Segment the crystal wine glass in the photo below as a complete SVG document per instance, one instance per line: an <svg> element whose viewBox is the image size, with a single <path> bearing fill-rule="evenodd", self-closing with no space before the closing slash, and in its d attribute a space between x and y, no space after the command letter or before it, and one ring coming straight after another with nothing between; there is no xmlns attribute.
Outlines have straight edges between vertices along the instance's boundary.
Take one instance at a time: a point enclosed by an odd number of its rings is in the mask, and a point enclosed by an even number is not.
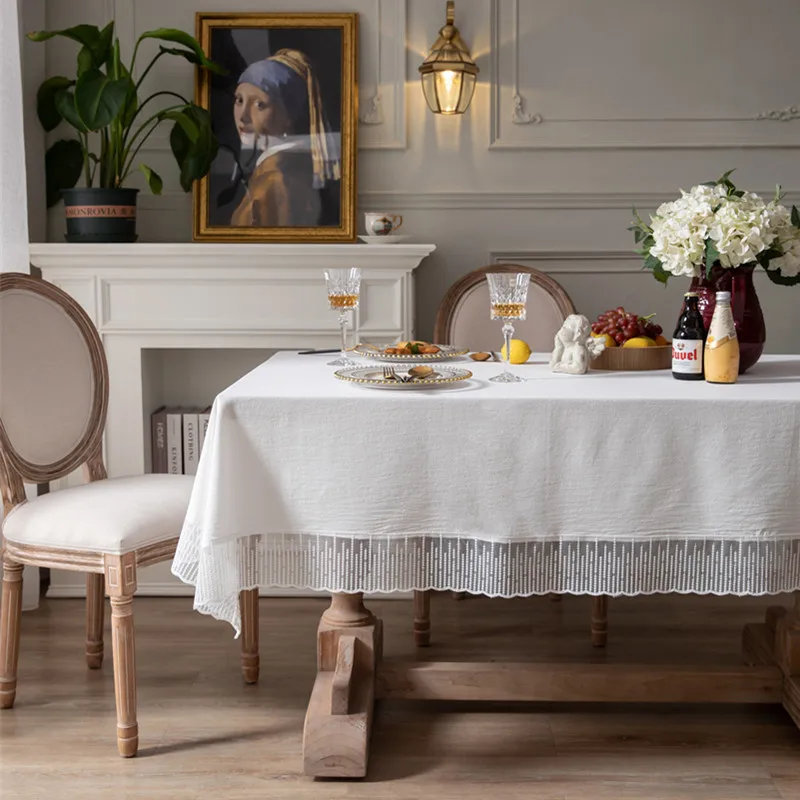
<svg viewBox="0 0 800 800"><path fill-rule="evenodd" d="M328 298L331 309L338 312L338 321L341 332L341 357L327 364L331 366L344 367L353 367L357 364L346 356L347 345L346 330L349 312L358 308L360 291L361 275L360 268L327 269L324 273L326 279Z"/></svg>
<svg viewBox="0 0 800 800"><path fill-rule="evenodd" d="M504 319L503 331L506 357L504 364L504 370L501 374L491 377L490 381L502 383L523 382L525 379L511 373L509 369L511 350L511 341L514 331L512 320L524 320L526 316L526 301L530 277L530 273L490 273L486 275L489 287L491 308L491 319Z"/></svg>

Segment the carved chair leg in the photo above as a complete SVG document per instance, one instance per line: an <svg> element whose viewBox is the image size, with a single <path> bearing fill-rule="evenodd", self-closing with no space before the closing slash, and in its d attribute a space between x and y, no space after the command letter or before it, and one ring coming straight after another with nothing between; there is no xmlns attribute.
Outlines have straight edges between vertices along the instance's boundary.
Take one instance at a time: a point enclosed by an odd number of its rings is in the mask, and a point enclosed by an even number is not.
<svg viewBox="0 0 800 800"><path fill-rule="evenodd" d="M414 619L414 638L416 647L426 647L430 645L430 603L431 591L413 591L413 597Z"/></svg>
<svg viewBox="0 0 800 800"><path fill-rule="evenodd" d="M86 661L89 669L100 669L104 655L104 643L103 639L104 629L105 578L103 574L90 573L86 574Z"/></svg>
<svg viewBox="0 0 800 800"><path fill-rule="evenodd" d="M0 709L13 708L16 692L21 620L23 565L12 562L6 559L3 564L2 604L0 610Z"/></svg>
<svg viewBox="0 0 800 800"><path fill-rule="evenodd" d="M136 756L138 748L138 736L134 629L133 612L133 595L136 589L136 563L135 552L119 556L106 556L105 563L106 586L110 597L113 659L117 720L117 742L120 755L124 757Z"/></svg>
<svg viewBox="0 0 800 800"><path fill-rule="evenodd" d="M259 651L259 588L248 590L240 591L240 605L242 630L241 637L241 662L244 681L248 684L258 683L260 662Z"/></svg>
<svg viewBox="0 0 800 800"><path fill-rule="evenodd" d="M607 644L608 622L608 596L602 595L590 598L592 602L591 613L591 638L592 646L597 647L603 647Z"/></svg>

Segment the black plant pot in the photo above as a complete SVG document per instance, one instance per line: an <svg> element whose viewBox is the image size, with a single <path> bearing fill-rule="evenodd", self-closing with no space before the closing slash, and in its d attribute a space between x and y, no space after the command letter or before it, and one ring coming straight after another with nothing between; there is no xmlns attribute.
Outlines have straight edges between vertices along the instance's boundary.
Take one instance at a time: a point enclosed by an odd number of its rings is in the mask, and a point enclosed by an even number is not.
<svg viewBox="0 0 800 800"><path fill-rule="evenodd" d="M137 239L136 226L136 196L139 190L130 188L74 188L62 190L65 207L67 230L65 237L68 242L87 243L114 243L133 242Z"/></svg>

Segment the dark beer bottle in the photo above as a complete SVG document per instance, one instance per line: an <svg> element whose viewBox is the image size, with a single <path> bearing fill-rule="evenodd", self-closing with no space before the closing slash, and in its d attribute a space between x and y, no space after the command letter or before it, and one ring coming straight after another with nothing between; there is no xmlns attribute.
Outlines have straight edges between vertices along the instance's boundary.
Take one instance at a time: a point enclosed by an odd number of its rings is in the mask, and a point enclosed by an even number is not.
<svg viewBox="0 0 800 800"><path fill-rule="evenodd" d="M672 369L673 377L680 380L703 380L704 376L703 363L704 347L706 335L702 317L698 307L698 294L691 292L684 294L684 309L679 319L673 336L672 349Z"/></svg>

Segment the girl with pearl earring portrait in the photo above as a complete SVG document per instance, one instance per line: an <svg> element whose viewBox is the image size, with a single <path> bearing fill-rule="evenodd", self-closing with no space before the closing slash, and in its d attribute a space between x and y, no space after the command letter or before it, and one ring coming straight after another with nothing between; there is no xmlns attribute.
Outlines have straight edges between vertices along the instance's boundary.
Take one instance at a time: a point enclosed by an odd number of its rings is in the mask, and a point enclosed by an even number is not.
<svg viewBox="0 0 800 800"><path fill-rule="evenodd" d="M247 182L246 194L232 215L231 224L235 226L314 226L320 223L321 206L319 190L330 180L340 180L340 167L333 138L325 120L318 84L309 59L299 50L282 49L267 59L253 63L240 76L234 98L233 113L244 156L248 150L256 157L254 169Z"/></svg>

